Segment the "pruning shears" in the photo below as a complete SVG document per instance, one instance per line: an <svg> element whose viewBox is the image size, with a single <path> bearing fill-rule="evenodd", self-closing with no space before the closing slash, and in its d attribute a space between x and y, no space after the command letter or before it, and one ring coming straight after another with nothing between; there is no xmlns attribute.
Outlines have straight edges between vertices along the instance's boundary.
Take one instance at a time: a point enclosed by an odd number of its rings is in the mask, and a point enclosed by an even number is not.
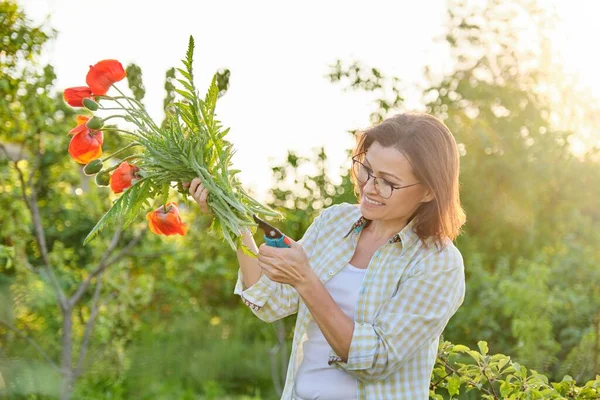
<svg viewBox="0 0 600 400"><path fill-rule="evenodd" d="M253 213L253 219L265 233L264 238L265 242L268 246L282 248L287 248L291 247L289 240L281 231L262 220Z"/></svg>

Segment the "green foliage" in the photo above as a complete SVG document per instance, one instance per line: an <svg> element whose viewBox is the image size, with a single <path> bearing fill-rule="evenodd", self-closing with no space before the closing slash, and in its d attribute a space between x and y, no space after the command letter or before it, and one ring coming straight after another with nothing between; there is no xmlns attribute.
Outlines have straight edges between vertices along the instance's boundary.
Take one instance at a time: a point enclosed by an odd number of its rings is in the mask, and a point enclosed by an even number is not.
<svg viewBox="0 0 600 400"><path fill-rule="evenodd" d="M355 61L346 66L338 59L335 64L331 65L328 77L332 83L343 83L347 87L344 89L362 90L375 93L377 97L375 101L376 105L375 111L371 112L370 119L373 124L381 122L392 110L396 110L400 108L405 100L398 85L402 81L397 77L387 77L379 70L375 68L370 68L357 61ZM388 94L389 90L392 94L391 98Z"/></svg>
<svg viewBox="0 0 600 400"><path fill-rule="evenodd" d="M314 149L313 159L300 156L290 150L285 164L272 167L273 175L276 185L270 191L271 199L269 205L274 208L283 210L285 217L281 224L281 229L288 235L293 238L299 239L321 210L325 207L343 202L353 203L357 200L353 191L353 187L347 167L340 168L342 183L336 185L328 175L326 170L327 160L327 155L323 147ZM301 175L299 170L311 164L316 170L314 174L306 176Z"/></svg>
<svg viewBox="0 0 600 400"><path fill-rule="evenodd" d="M2 89L8 91L11 83L16 82L15 77L26 78L31 71L23 67L22 62L36 62L44 43L55 35L54 31L46 31L43 26L32 26L32 24L16 2L12 1L2 1L0 4L0 35L3 39L3 56L0 62L0 71L2 74Z"/></svg>
<svg viewBox="0 0 600 400"><path fill-rule="evenodd" d="M218 90L218 96L220 97L224 95L227 91L229 87L230 70L226 68L218 71L217 70L216 77L216 82Z"/></svg>
<svg viewBox="0 0 600 400"><path fill-rule="evenodd" d="M559 382L549 382L547 377L534 370L530 370L503 354L490 355L487 342L483 341L478 342L479 351L473 350L463 345L455 345L446 341L441 341L431 381L430 398L442 400L448 396L452 399L464 398L461 394L467 394L472 391L479 393L477 398L486 399L595 399L600 398L600 376L578 387L573 379L567 375Z"/></svg>
<svg viewBox="0 0 600 400"><path fill-rule="evenodd" d="M107 213L102 216L102 217L86 237L83 243L86 244L107 225L113 220L119 221L119 223L123 229L127 228L134 220L137 216L138 212L143 208L150 207L150 200L157 196L157 192L152 184L151 180L147 178L143 178L134 185L134 189L127 190L119 197L115 201L113 205Z"/></svg>
<svg viewBox="0 0 600 400"><path fill-rule="evenodd" d="M140 67L134 64L129 64L126 69L128 85L136 101L141 102L145 95L145 89L142 78L142 72Z"/></svg>

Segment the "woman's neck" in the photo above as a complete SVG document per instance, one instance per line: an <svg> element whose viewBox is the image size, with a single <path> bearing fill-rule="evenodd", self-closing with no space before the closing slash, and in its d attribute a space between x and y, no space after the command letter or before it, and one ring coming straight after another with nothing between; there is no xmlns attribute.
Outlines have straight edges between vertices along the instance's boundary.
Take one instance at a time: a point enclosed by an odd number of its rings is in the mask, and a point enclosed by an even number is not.
<svg viewBox="0 0 600 400"><path fill-rule="evenodd" d="M407 219L400 220L389 221L373 220L369 220L364 228L370 239L377 242L389 240L391 238L397 233L399 232L408 224L409 220Z"/></svg>

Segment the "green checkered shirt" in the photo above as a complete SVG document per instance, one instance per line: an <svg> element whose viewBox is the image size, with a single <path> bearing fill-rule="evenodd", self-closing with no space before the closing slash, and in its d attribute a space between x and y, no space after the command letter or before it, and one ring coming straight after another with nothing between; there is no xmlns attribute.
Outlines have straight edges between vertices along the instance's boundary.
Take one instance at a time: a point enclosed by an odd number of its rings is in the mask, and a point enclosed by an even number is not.
<svg viewBox="0 0 600 400"><path fill-rule="evenodd" d="M402 399L411 400L428 399L431 373L436 359L440 335L463 301L465 292L465 283L463 261L459 251L448 239L441 251L430 241L422 242L413 230L414 220L374 253L364 277L354 314L354 330L346 363L332 351L322 356L334 367L345 371L358 379L356 398L369 400ZM343 203L323 209L299 242L308 254L311 265L323 284L345 267L355 252L360 231L368 221L360 214L359 205ZM298 312L290 360L282 399L291 400L295 376L302 359L302 346L306 338L306 329L312 316L293 286L273 282L264 274L252 287L245 289L240 273L234 290L260 319L270 322Z"/></svg>

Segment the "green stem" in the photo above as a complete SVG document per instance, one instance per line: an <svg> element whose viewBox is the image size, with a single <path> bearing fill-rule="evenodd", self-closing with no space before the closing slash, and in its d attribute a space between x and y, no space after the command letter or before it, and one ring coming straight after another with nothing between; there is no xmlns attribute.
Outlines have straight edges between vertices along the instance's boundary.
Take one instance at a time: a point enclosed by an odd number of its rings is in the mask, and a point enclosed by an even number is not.
<svg viewBox="0 0 600 400"><path fill-rule="evenodd" d="M104 96L104 97L113 101L117 103L121 108L123 110L127 112L131 118L131 121L127 121L134 123L140 129L142 136L146 137L143 134L144 126L139 122L136 114L140 111L136 109L130 109L126 107L120 102L118 101L116 97ZM142 115L140 119L145 120L144 115Z"/></svg>
<svg viewBox="0 0 600 400"><path fill-rule="evenodd" d="M104 162L112 158L128 149L137 145L140 145L140 143L134 142L122 148L103 159L100 161Z"/></svg>
<svg viewBox="0 0 600 400"><path fill-rule="evenodd" d="M126 110L124 111L131 110L135 111L137 110L127 108L117 107L100 107L99 110Z"/></svg>
<svg viewBox="0 0 600 400"><path fill-rule="evenodd" d="M142 116L142 120L148 124L154 131L159 133L159 129L155 124L154 122L147 113L145 109L141 103L137 100L124 95L124 94L117 86L113 85L113 86L129 104L133 107L133 101L139 107L139 111L143 114Z"/></svg>
<svg viewBox="0 0 600 400"><path fill-rule="evenodd" d="M123 161L127 161L131 159L141 158L142 156L138 154L136 154L128 156L121 160L121 164Z"/></svg>
<svg viewBox="0 0 600 400"><path fill-rule="evenodd" d="M107 117L101 120L104 122L105 122L111 119L115 118L119 118L124 119L128 117L129 116L121 115L112 115L108 117Z"/></svg>
<svg viewBox="0 0 600 400"><path fill-rule="evenodd" d="M122 95L120 96L108 96L106 97L112 100L118 99L122 99L127 100L133 107L133 102L140 109L144 109L144 106L137 100L124 95L124 93L115 86L113 84L113 87Z"/></svg>
<svg viewBox="0 0 600 400"><path fill-rule="evenodd" d="M128 131L116 128L104 128L101 130L106 131L108 131L125 133L131 135L135 137L139 137L139 135L133 132Z"/></svg>
<svg viewBox="0 0 600 400"><path fill-rule="evenodd" d="M104 169L99 172L106 173L110 172L112 171L119 167L119 165L122 163L117 163L117 164L107 169Z"/></svg>
<svg viewBox="0 0 600 400"><path fill-rule="evenodd" d="M119 162L115 165L105 170L100 171L105 173L107 172L110 172L118 168L122 163L131 159L139 158L142 156L140 155L131 155L129 156L124 158Z"/></svg>

